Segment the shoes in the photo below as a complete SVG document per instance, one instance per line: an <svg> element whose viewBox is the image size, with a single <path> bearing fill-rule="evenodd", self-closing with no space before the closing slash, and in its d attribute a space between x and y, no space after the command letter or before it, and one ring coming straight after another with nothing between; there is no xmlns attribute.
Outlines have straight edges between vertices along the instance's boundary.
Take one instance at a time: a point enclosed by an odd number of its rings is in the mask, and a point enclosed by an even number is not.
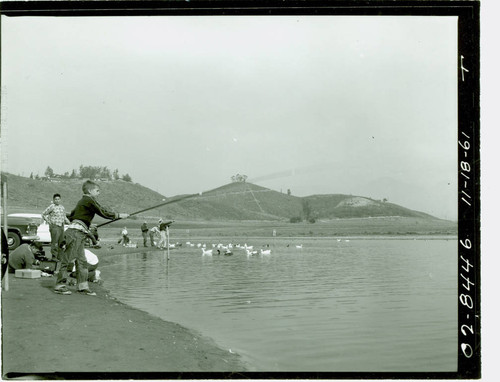
<svg viewBox="0 0 500 382"><path fill-rule="evenodd" d="M58 294L69 295L73 293L65 286L59 286L61 287L56 287L53 291Z"/></svg>
<svg viewBox="0 0 500 382"><path fill-rule="evenodd" d="M81 290L76 291L80 294L82 294L90 296L96 296L96 293L88 289L84 289L82 290Z"/></svg>

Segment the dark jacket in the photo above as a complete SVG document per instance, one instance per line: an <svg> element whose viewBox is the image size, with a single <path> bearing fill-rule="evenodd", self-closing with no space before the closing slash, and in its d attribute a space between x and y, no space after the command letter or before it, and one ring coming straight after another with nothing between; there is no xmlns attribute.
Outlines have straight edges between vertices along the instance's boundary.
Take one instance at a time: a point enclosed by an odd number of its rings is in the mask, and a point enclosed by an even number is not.
<svg viewBox="0 0 500 382"><path fill-rule="evenodd" d="M72 221L76 219L81 221L86 224L88 229L92 220L96 214L104 218L109 219L117 219L119 214L106 208L102 206L93 198L89 195L85 195L80 199L75 208L71 212L68 218Z"/></svg>
<svg viewBox="0 0 500 382"><path fill-rule="evenodd" d="M11 271L12 272L18 269L31 269L36 260L34 255L30 247L30 244L25 243L16 248L10 255L8 264Z"/></svg>

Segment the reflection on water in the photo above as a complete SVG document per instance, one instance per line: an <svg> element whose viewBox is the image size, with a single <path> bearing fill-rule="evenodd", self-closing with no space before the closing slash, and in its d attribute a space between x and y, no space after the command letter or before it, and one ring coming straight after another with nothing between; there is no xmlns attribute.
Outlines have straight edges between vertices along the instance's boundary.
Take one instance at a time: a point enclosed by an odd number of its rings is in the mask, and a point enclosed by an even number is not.
<svg viewBox="0 0 500 382"><path fill-rule="evenodd" d="M271 256L247 256L243 250L235 249L233 256L203 256L198 248L181 248L170 251L170 261L162 251L114 257L101 268L106 287L120 300L169 321L173 321L213 338L221 346L239 353L254 371L400 371L405 372L456 371L457 343L457 246L454 240L356 240L338 242L330 239L303 239L303 249L297 249L284 240L276 240L271 246ZM255 239L256 246L264 244Z"/></svg>

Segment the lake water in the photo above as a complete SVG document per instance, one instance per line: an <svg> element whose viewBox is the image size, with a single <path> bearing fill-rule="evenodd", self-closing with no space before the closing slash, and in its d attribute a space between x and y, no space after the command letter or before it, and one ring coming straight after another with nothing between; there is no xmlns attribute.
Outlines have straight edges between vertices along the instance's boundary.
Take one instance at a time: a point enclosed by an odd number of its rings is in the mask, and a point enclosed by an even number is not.
<svg viewBox="0 0 500 382"><path fill-rule="evenodd" d="M202 256L201 249L184 247L170 251L168 261L166 251L147 252L107 258L101 269L105 287L120 301L165 319L195 330L211 338L221 347L241 355L251 371L307 372L452 372L457 370L457 240L401 239L352 239L348 241L329 238L279 239L247 239L247 244L260 248L269 242L272 255L248 257L242 249L233 249L233 255ZM206 238L207 245L220 242ZM302 249L295 248L300 242Z"/></svg>

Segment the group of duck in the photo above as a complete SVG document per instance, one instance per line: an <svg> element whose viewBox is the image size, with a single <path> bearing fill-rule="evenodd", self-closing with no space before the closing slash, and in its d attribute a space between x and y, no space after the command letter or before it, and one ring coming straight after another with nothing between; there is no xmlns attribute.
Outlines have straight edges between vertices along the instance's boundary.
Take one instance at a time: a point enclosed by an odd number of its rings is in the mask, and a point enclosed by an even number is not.
<svg viewBox="0 0 500 382"><path fill-rule="evenodd" d="M247 257L260 255L265 256L271 255L272 251L269 247L269 244L264 245L263 248L258 249L254 249L253 245L242 244L237 244L233 245L232 243L225 245L221 243L217 244L212 244L212 248L207 248L206 244L199 243L196 245L188 241L185 245L192 247L196 247L200 248L202 252L202 256L206 256L221 255L230 256L234 254L233 250L238 249L242 250L246 253ZM296 249L301 249L303 245L296 245Z"/></svg>

